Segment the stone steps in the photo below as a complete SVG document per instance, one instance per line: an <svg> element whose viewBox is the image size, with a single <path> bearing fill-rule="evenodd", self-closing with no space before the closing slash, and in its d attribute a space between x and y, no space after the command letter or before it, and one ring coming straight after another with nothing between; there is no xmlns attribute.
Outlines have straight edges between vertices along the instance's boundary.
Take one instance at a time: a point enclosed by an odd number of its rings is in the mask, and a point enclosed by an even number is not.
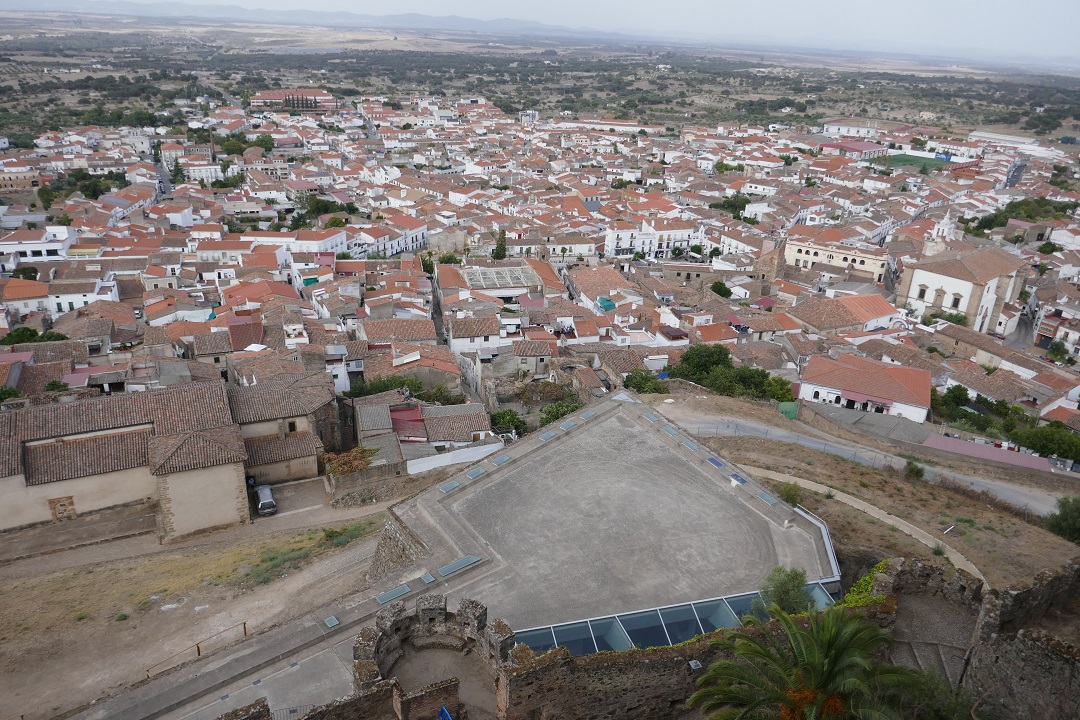
<svg viewBox="0 0 1080 720"><path fill-rule="evenodd" d="M913 642L912 645L919 664L920 668L926 671L933 671L944 677L949 678L948 671L944 662L938 645L933 643L919 642Z"/></svg>

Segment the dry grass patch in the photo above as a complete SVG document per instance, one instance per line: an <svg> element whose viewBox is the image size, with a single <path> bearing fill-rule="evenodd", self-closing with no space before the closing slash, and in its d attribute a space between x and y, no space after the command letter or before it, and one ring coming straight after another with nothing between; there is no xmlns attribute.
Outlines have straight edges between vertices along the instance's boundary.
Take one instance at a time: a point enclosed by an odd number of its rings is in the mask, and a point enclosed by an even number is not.
<svg viewBox="0 0 1080 720"><path fill-rule="evenodd" d="M1076 554L1076 546L1042 529L984 503L922 481L908 482L895 470L869 468L849 460L803 447L764 439L742 437L737 444L725 438L702 439L705 444L738 463L783 472L791 470L793 475L832 487L864 500L919 527L953 546L969 558L987 578L993 587L1002 587L1029 579L1041 569L1060 566ZM898 546L908 543L903 534L859 512L823 498L809 499L811 509L821 515L841 538L860 544L891 542ZM947 535L942 532L948 526L955 526Z"/></svg>
<svg viewBox="0 0 1080 720"><path fill-rule="evenodd" d="M270 537L249 545L195 547L143 557L102 563L88 567L21 579L0 587L0 645L25 633L38 634L89 620L114 620L121 615L132 617L190 595L206 593L232 595L257 585L265 584L305 566L317 558L343 547L353 540L378 532L383 525L380 514L338 528L315 530Z"/></svg>

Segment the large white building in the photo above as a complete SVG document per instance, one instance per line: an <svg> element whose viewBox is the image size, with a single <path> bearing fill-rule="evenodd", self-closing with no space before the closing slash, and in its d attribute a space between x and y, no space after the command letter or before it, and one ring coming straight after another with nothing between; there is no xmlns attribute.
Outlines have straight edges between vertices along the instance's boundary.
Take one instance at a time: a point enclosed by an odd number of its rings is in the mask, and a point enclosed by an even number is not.
<svg viewBox="0 0 1080 720"><path fill-rule="evenodd" d="M842 353L836 360L824 355L812 355L800 375L799 398L804 401L828 404L868 412L900 416L919 423L925 422L930 406L931 373L926 370L909 368Z"/></svg>
<svg viewBox="0 0 1080 720"><path fill-rule="evenodd" d="M1005 304L1015 304L1023 288L1027 265L1021 258L996 247L955 252L943 251L906 268L896 299L897 306L908 305L914 317L924 317L935 312L962 313L967 317L967 326L979 332L996 332Z"/></svg>

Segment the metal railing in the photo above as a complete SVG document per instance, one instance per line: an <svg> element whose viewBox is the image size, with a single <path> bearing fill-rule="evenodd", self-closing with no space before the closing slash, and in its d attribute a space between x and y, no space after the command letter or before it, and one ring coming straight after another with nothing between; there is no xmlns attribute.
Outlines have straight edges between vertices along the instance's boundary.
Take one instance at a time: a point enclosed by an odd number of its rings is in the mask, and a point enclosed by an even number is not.
<svg viewBox="0 0 1080 720"><path fill-rule="evenodd" d="M193 644L188 646L159 662L152 665L145 669L146 677L150 678L154 669L158 668L194 648L196 651L196 658L201 657L202 653L202 645L212 639L237 628L242 627L243 633L243 637L247 638L247 622L243 621L204 638Z"/></svg>

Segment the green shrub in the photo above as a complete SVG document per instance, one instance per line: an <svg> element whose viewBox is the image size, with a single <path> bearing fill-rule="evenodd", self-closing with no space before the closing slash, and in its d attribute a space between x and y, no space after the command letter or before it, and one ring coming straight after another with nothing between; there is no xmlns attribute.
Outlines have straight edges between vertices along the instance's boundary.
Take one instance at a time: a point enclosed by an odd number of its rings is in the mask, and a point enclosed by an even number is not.
<svg viewBox="0 0 1080 720"><path fill-rule="evenodd" d="M559 401L546 406L542 409L540 422L541 426L549 424L556 421L561 418L576 411L582 407L580 403L568 401Z"/></svg>
<svg viewBox="0 0 1080 720"><path fill-rule="evenodd" d="M635 369L630 372L624 380L624 386L642 394L659 394L666 393L668 390L666 383L662 382L649 372L645 370Z"/></svg>
<svg viewBox="0 0 1080 720"><path fill-rule="evenodd" d="M1080 544L1080 496L1057 498L1057 511L1045 516L1045 525L1047 529L1071 542Z"/></svg>
<svg viewBox="0 0 1080 720"><path fill-rule="evenodd" d="M864 576L854 583L845 595L837 604L845 607L852 608L862 607L879 604L885 600L884 596L876 596L872 594L875 576L885 571L888 561L884 559L876 565Z"/></svg>
<svg viewBox="0 0 1080 720"><path fill-rule="evenodd" d="M780 486L779 494L781 499L786 503L793 506L801 504L802 498L802 490L796 483L786 482Z"/></svg>
<svg viewBox="0 0 1080 720"><path fill-rule="evenodd" d="M120 612L122 613L118 613L115 617L115 621L120 622L125 621L128 619L128 615L126 613Z"/></svg>

